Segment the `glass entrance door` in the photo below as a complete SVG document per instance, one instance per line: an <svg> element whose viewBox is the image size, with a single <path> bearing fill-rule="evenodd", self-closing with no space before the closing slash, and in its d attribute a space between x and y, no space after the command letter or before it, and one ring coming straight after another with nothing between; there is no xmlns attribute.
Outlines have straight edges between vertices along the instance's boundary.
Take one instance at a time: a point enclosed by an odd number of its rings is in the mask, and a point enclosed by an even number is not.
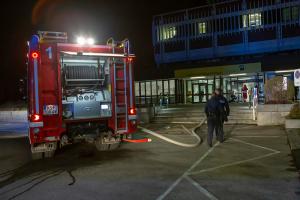
<svg viewBox="0 0 300 200"><path fill-rule="evenodd" d="M202 103L207 101L207 95L208 89L207 84L196 83L192 85L192 103Z"/></svg>

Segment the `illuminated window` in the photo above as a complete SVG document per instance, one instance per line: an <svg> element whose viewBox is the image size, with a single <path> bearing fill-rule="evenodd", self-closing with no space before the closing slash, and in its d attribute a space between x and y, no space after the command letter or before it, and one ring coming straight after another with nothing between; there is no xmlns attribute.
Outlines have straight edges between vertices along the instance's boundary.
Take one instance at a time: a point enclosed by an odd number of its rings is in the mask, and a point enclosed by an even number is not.
<svg viewBox="0 0 300 200"><path fill-rule="evenodd" d="M243 15L243 27L245 28L250 26L251 27L261 26L262 24L262 17L261 13L252 13L248 15Z"/></svg>
<svg viewBox="0 0 300 200"><path fill-rule="evenodd" d="M207 29L206 22L201 22L199 23L198 24L198 30L199 34L205 34L207 32L206 27Z"/></svg>
<svg viewBox="0 0 300 200"><path fill-rule="evenodd" d="M261 13L251 13L253 14L249 14L249 26L253 27L257 26L261 26L262 25L261 20L262 22L261 17Z"/></svg>
<svg viewBox="0 0 300 200"><path fill-rule="evenodd" d="M166 27L162 27L161 30L161 40L166 40L171 39L175 37L177 33L176 27L172 26L164 26Z"/></svg>

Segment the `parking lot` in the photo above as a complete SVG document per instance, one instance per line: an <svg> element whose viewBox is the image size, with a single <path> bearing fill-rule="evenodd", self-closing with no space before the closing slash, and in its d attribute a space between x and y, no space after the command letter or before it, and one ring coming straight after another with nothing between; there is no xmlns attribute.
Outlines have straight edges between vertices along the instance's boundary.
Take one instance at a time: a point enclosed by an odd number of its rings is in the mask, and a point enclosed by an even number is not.
<svg viewBox="0 0 300 200"><path fill-rule="evenodd" d="M284 129L280 127L259 127L248 125L226 125L226 140L223 144L215 143L211 149L206 145L205 138L206 128L204 124L197 133L203 138L203 142L197 148L186 148L177 146L141 132L138 137L144 136L152 138L152 143L136 144L123 144L121 148L112 152L95 152L91 146L85 144L69 146L56 154L55 158L46 160L30 161L27 140L23 138L0 139L2 150L0 154L1 170L0 181L0 199L126 199L150 199L154 200L171 199L271 199L300 199L300 192L299 175L293 163L288 146ZM187 143L193 142L193 138L177 125L147 124L145 127L162 135ZM186 125L186 128L191 129L195 125Z"/></svg>

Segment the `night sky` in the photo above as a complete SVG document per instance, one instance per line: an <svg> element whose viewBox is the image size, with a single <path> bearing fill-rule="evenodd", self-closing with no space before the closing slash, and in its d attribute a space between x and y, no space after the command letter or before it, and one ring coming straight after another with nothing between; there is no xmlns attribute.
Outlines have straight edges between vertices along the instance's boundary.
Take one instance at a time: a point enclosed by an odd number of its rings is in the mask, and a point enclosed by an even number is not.
<svg viewBox="0 0 300 200"><path fill-rule="evenodd" d="M18 79L25 75L26 69L25 63L26 53L26 42L30 37L34 33L38 30L60 31L67 32L72 41L79 34L88 34L94 37L99 44L103 44L110 37L120 40L127 38L132 42L134 52L137 56L135 68L135 80L151 79L159 77L159 71L156 67L154 62L151 35L152 16L160 13L202 5L205 1L198 0L182 1L167 0L163 1L154 0L150 1L132 0L123 1L117 0L37 0L23 0L21 1L11 0L1 4L1 53L0 76L1 84L0 103L18 99Z"/></svg>

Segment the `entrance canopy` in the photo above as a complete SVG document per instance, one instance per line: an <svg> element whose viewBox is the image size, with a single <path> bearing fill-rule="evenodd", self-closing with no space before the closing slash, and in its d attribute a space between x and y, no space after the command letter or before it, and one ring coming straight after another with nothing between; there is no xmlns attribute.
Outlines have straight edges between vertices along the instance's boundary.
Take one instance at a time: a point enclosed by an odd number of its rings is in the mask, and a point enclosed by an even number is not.
<svg viewBox="0 0 300 200"><path fill-rule="evenodd" d="M175 78L186 78L202 76L210 76L223 75L227 75L245 73L257 73L261 72L261 63L249 63L245 64L230 65L220 66L215 66L196 68L195 68L175 70Z"/></svg>

